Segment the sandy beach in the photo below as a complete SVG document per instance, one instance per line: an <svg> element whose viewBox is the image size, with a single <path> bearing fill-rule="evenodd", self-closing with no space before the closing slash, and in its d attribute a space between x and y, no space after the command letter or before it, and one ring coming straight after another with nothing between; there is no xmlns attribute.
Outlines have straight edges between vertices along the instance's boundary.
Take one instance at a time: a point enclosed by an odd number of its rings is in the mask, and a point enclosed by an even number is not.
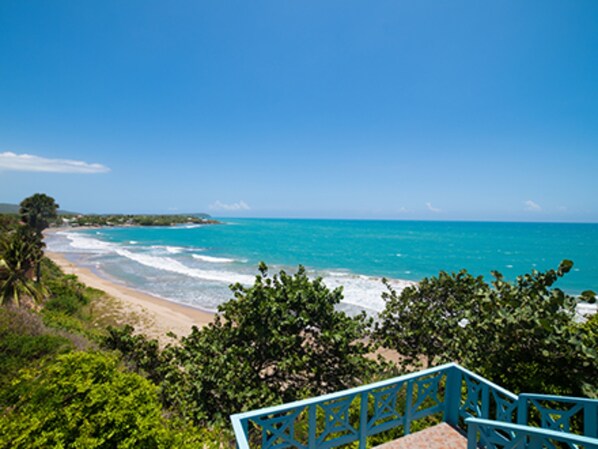
<svg viewBox="0 0 598 449"><path fill-rule="evenodd" d="M97 275L87 268L78 266L59 253L45 252L46 256L56 263L67 274L76 275L81 282L89 286L104 292L111 298L111 305L120 316L122 320L116 319L124 324L132 317L136 317L135 322L136 331L149 337L159 339L163 344L171 340L166 335L169 331L179 336L188 335L193 325L200 327L212 322L214 314L156 297L109 281Z"/></svg>

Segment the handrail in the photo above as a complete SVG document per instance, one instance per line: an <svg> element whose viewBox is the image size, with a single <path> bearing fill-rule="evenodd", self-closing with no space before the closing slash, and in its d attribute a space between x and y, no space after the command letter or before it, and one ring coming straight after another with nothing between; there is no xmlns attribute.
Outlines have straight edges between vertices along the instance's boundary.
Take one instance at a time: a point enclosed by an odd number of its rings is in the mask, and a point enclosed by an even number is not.
<svg viewBox="0 0 598 449"><path fill-rule="evenodd" d="M580 397L566 396L551 395L531 393L521 393L518 398L525 399L536 399L560 402L579 403L598 404L598 399L584 398Z"/></svg>
<svg viewBox="0 0 598 449"><path fill-rule="evenodd" d="M463 368L454 363L449 363L424 370L372 383L319 396L278 405L242 413L231 415L231 419L241 419L257 417L283 411L306 406L347 396L367 391L392 385L396 383L427 376L427 375L443 371L451 367Z"/></svg>
<svg viewBox="0 0 598 449"><path fill-rule="evenodd" d="M476 418L469 418L465 421L468 425L468 449L476 449L478 446L477 434L480 430L481 442L488 449L496 448L495 442L506 448L507 437L511 436L511 441L516 438L523 436L529 436L531 441L530 447L545 447L540 443L544 440L555 440L567 443L577 447L582 446L587 449L598 449L598 439L590 437L542 428ZM482 437L481 428L486 427L493 429L502 430L502 434L496 434L494 438ZM526 444L521 447L527 447ZM495 439L499 441L492 441Z"/></svg>
<svg viewBox="0 0 598 449"><path fill-rule="evenodd" d="M457 364L453 364L463 373L464 373L480 382L485 384L497 391L514 400L517 400L519 396L481 376Z"/></svg>
<svg viewBox="0 0 598 449"><path fill-rule="evenodd" d="M519 424L529 424L529 418L528 414L530 406L534 407L540 418L540 427L569 432L574 415L583 413L583 435L598 438L598 400L594 399L563 396L536 394L523 393L519 395L518 418L517 420ZM557 410L551 407L544 406L542 402L558 403L571 405L568 409L564 410L561 409Z"/></svg>

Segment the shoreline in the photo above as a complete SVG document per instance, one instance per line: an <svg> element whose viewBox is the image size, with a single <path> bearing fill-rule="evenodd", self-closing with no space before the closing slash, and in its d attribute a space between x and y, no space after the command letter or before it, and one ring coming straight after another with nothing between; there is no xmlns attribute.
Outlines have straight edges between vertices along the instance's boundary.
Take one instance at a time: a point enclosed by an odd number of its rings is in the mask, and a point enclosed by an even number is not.
<svg viewBox="0 0 598 449"><path fill-rule="evenodd" d="M166 334L171 332L180 337L188 335L194 325L200 328L212 322L215 318L215 314L139 291L113 282L98 275L88 268L80 266L69 260L61 253L45 251L45 255L60 267L65 274L75 275L81 283L101 291L119 303L123 318L133 315L139 316L142 321L135 326L136 333L141 333L152 339L157 339L163 343L173 340Z"/></svg>

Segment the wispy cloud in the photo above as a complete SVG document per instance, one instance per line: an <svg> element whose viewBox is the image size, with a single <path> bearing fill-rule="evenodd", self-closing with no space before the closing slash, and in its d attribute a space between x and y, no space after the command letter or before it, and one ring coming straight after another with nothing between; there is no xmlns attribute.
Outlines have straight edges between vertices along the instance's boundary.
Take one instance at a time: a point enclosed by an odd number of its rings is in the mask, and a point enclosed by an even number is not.
<svg viewBox="0 0 598 449"><path fill-rule="evenodd" d="M436 213L440 213L441 211L441 209L435 207L430 203L432 202L427 202L426 205L427 209L432 212Z"/></svg>
<svg viewBox="0 0 598 449"><path fill-rule="evenodd" d="M111 170L102 164L71 160L61 159L51 159L28 154L18 154L11 152L0 153L0 170L33 172L70 173L88 174L109 172Z"/></svg>
<svg viewBox="0 0 598 449"><path fill-rule="evenodd" d="M250 210L250 206L242 200L238 202L234 203L226 204L218 200L209 206L211 210L220 210L233 211Z"/></svg>
<svg viewBox="0 0 598 449"><path fill-rule="evenodd" d="M528 201L524 201L525 209L525 210L533 212L537 212L542 210L541 206L535 202L531 200L526 200Z"/></svg>

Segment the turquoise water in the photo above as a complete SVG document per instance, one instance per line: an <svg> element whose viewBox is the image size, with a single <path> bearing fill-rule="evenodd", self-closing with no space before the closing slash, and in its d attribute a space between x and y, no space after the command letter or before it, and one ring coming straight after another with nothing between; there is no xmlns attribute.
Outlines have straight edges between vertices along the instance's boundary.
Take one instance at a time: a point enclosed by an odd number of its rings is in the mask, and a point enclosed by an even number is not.
<svg viewBox="0 0 598 449"><path fill-rule="evenodd" d="M128 285L166 298L211 310L231 296L227 286L232 282L251 283L258 263L263 260L274 270L284 269L291 270L299 264L306 266L313 275L321 275L330 287L345 286L346 307L358 307L375 311L384 306L379 296L383 290L380 280L383 276L393 279L398 288L427 276L436 275L439 270L454 271L464 268L489 279L491 270L498 270L510 279L534 269L543 270L557 267L562 259L571 259L575 263L573 271L559 281L558 286L574 294L587 289L598 290L598 224L571 224L334 220L240 219L226 219L223 225L194 227L186 226L171 228L117 228L57 233L48 240L49 249L63 252L103 274Z"/></svg>

